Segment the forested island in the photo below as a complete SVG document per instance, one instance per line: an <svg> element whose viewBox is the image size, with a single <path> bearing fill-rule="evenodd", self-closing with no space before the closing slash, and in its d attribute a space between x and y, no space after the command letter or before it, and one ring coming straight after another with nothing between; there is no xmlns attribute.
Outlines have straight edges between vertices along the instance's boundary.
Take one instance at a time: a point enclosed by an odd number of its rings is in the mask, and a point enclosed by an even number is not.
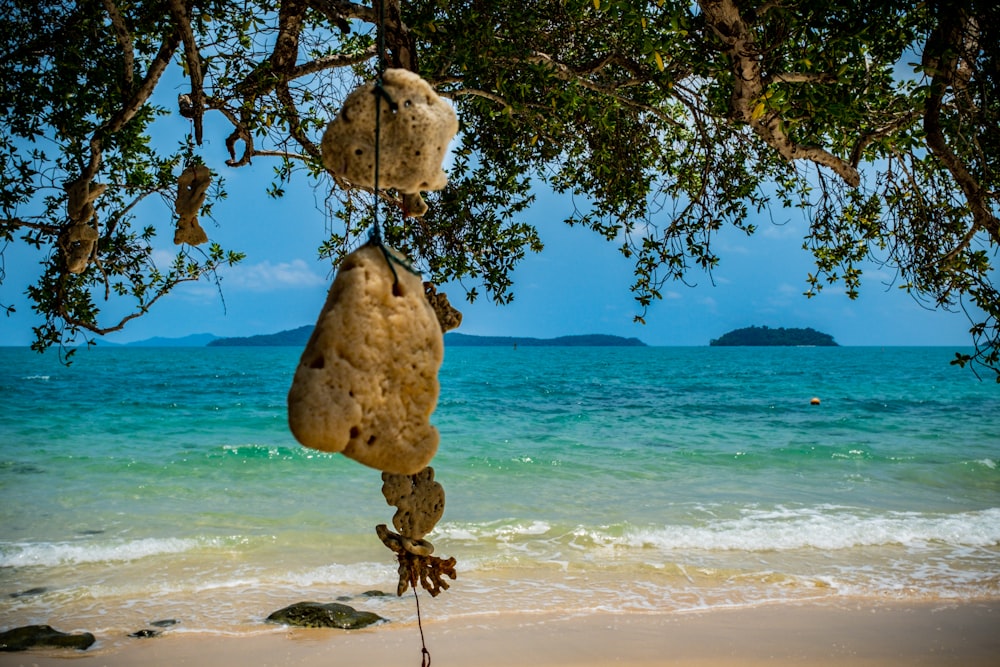
<svg viewBox="0 0 1000 667"><path fill-rule="evenodd" d="M831 335L819 332L811 328L770 328L766 326L752 326L731 331L716 339L710 341L710 346L838 346Z"/></svg>
<svg viewBox="0 0 1000 667"><path fill-rule="evenodd" d="M502 346L515 347L519 346L528 347L636 347L647 346L643 341L633 337L627 338L610 335L596 334L565 336L544 339L528 337L482 336L453 333L449 333L445 335L445 346Z"/></svg>
<svg viewBox="0 0 1000 667"><path fill-rule="evenodd" d="M283 331L272 334L257 335L246 337L235 337L219 338L211 341L207 344L212 347L231 346L262 346L266 347L283 346L291 346L296 347L305 345L314 329L314 325L306 325L295 329Z"/></svg>
<svg viewBox="0 0 1000 667"><path fill-rule="evenodd" d="M597 334L566 336L544 339L528 337L480 336L455 333L447 333L444 338L446 346L450 346L561 347L579 347L583 346L600 347L638 347L647 345L637 338L627 338L609 335ZM313 330L313 324L291 330L287 330L272 334L239 337L219 338L211 341L207 344L212 347L231 346L302 346L306 344Z"/></svg>

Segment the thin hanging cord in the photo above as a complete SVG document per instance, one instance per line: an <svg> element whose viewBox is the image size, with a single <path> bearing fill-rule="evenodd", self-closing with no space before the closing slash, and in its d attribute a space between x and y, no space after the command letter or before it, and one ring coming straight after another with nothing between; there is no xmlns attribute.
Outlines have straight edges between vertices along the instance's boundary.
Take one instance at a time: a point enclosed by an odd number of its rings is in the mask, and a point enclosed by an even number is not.
<svg viewBox="0 0 1000 667"><path fill-rule="evenodd" d="M394 112L398 110L398 105L383 87L383 76L387 65L384 29L385 15L385 0L374 0L378 5L376 36L378 56L377 76L374 82L372 92L375 97L375 122L374 171L373 185L375 196L373 211L373 225L369 241L380 248L393 274L394 285L399 283L395 265L401 266L409 272L419 276L421 273L404 260L390 252L384 243L379 222L379 185L382 101L386 102L390 111Z"/></svg>
<svg viewBox="0 0 1000 667"><path fill-rule="evenodd" d="M417 613L418 626L420 634L422 647L421 650L421 667L431 667L431 658L429 650L427 649L422 625L419 597L417 593L416 583L414 580L413 585L413 589Z"/></svg>
<svg viewBox="0 0 1000 667"><path fill-rule="evenodd" d="M378 216L379 205L380 140L381 128L381 115L382 99L386 100L392 108L395 104L383 87L383 77L386 67L384 25L384 0L375 0L378 4L378 12L376 30L378 58L377 73L372 92L375 97L375 114L374 181L375 200L374 204L372 237L373 241L381 246L382 242Z"/></svg>

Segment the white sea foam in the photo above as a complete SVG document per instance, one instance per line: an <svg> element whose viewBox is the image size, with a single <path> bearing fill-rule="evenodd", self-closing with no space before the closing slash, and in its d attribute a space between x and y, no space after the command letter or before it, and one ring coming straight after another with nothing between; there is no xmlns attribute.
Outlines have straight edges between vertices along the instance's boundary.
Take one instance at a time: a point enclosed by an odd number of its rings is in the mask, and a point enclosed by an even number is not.
<svg viewBox="0 0 1000 667"><path fill-rule="evenodd" d="M288 583L302 587L307 587L319 585L342 585L368 587L373 587L381 585L388 581L392 581L396 574L396 565L388 561L380 563L371 562L348 564L333 564L319 567L302 572L287 574Z"/></svg>
<svg viewBox="0 0 1000 667"><path fill-rule="evenodd" d="M895 545L908 546L932 542L952 545L985 547L1000 545L1000 507L981 511L939 515L916 513L892 512L875 515L825 508L807 508L799 510L749 512L737 519L719 521L701 526L669 526L661 528L631 528L619 541L629 546L654 547L666 550L690 549L756 551L776 551L812 548L826 550L836 550L860 547Z"/></svg>
<svg viewBox="0 0 1000 667"><path fill-rule="evenodd" d="M73 542L40 542L36 543L18 542L0 544L0 567L53 566L73 564L132 561L152 556L176 554L211 545L218 540L204 540L185 538L145 538L136 540L125 540L93 543Z"/></svg>
<svg viewBox="0 0 1000 667"><path fill-rule="evenodd" d="M765 552L804 549L838 550L862 547L897 545L908 546L930 543L972 547L1000 547L1000 508L950 514L895 512L874 513L845 507L817 506L813 507L747 510L738 518L713 520L708 522L654 526L617 525L611 526L579 526L561 529L543 521L526 522L446 525L439 532L444 538L461 542L488 540L504 543L522 543L540 540L561 543L571 547L653 548L665 551L691 550Z"/></svg>

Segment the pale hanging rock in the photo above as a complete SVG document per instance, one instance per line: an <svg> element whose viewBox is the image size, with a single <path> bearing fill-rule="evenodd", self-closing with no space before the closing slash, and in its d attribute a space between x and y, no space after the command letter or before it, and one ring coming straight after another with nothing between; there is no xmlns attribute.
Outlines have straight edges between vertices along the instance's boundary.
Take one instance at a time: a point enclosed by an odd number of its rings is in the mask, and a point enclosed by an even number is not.
<svg viewBox="0 0 1000 667"><path fill-rule="evenodd" d="M185 243L192 245L197 245L207 242L208 238L206 233L200 225L197 216L204 202L206 194L211 182L211 172L206 166L198 164L190 164L181 174L178 179L178 190L175 205L175 211L180 215L175 227L174 243L178 245Z"/></svg>
<svg viewBox="0 0 1000 667"><path fill-rule="evenodd" d="M395 189L403 194L404 206L409 214L419 217L426 213L426 206L418 192L440 190L446 185L447 177L442 167L448 145L458 130L457 118L451 106L435 92L431 86L417 74L404 69L387 69L382 76L382 88L394 107L381 95L375 94L375 82L369 82L352 91L338 114L329 124L322 139L321 148L324 165L334 174L355 186L375 187L376 99L382 105L379 114L379 188Z"/></svg>
<svg viewBox="0 0 1000 667"><path fill-rule="evenodd" d="M439 395L438 371L443 359L443 333L434 312L425 297L421 278L400 264L403 260L397 254L391 268L381 247L368 244L348 255L342 262L314 330L302 354L288 396L288 414L290 429L301 444L318 450L341 453L368 466L390 473L409 475L424 469L437 451L439 431L428 422Z"/></svg>
<svg viewBox="0 0 1000 667"><path fill-rule="evenodd" d="M106 185L92 182L88 177L82 176L67 186L68 199L67 206L67 214L71 224L60 237L60 243L64 254L67 270L75 274L84 273L94 253L99 237L99 233L96 226L96 214L93 202L106 190Z"/></svg>

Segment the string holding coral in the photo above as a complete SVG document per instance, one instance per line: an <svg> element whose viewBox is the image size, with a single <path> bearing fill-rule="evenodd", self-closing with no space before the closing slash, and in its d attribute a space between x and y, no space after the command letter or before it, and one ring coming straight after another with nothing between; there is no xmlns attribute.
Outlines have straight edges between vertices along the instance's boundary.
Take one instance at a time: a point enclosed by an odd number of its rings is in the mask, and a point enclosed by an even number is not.
<svg viewBox="0 0 1000 667"><path fill-rule="evenodd" d="M384 3L379 2L378 37L379 64L376 79L353 90L325 131L320 146L323 164L346 187L371 187L375 194L370 241L343 259L314 330L297 367L288 398L289 425L296 438L306 446L344 454L364 464L382 470L383 495L397 510L392 520L396 533L383 524L376 526L376 535L398 558L398 597L413 588L421 637L422 665L430 665L420 614L418 586L437 597L456 577L456 559L433 556L434 546L426 538L444 513L444 491L428 464L436 452L440 435L429 422L439 391L437 373L443 358L443 331L459 326L461 315L401 254L385 246L379 222L379 200L382 187L399 192L405 215L422 216L428 209L419 192L442 189L448 181L442 166L448 145L459 129L454 111L421 76L401 68L386 69L383 23Z"/></svg>

